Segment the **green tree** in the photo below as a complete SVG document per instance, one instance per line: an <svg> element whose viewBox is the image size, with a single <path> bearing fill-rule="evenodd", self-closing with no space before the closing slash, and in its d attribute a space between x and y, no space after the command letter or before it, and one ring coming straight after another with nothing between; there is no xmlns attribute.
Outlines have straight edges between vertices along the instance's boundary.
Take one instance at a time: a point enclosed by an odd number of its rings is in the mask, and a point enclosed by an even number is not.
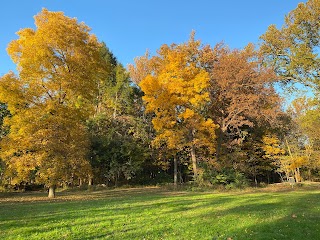
<svg viewBox="0 0 320 240"><path fill-rule="evenodd" d="M73 181L79 178L87 179L91 172L90 165L87 159L89 146L87 130L84 123L94 112L94 105L98 91L100 80L106 73L106 66L100 54L101 45L97 40L95 36L89 33L90 29L84 23L78 23L76 19L67 17L61 12L53 12L43 9L35 18L36 29L25 28L18 32L19 39L12 41L8 47L8 53L17 65L19 75L15 76L11 73L7 74L0 79L0 100L6 103L13 117L5 119L5 125L10 127L9 133L1 142L2 150L1 154L8 167L7 174L17 182L22 181L29 181L35 172L35 180L46 184L49 188L49 197L54 197L56 186L63 183Z"/></svg>
<svg viewBox="0 0 320 240"><path fill-rule="evenodd" d="M113 184L117 186L119 182L128 182L135 179L140 171L145 160L148 148L146 148L145 143L146 138L144 134L144 126L133 116L125 115L114 117L102 114L88 122L91 135L91 150L90 154L94 175L93 181L96 183Z"/></svg>
<svg viewBox="0 0 320 240"><path fill-rule="evenodd" d="M101 48L101 54L109 70L109 74L100 82L98 99L95 114L88 122L91 139L91 149L90 154L91 164L93 168L95 183L112 183L116 185L122 181L128 181L137 178L137 174L141 169L142 165L145 160L145 156L148 150L147 142L149 142L141 113L141 94L136 85L132 83L126 70L118 61L111 51L104 44Z"/></svg>
<svg viewBox="0 0 320 240"><path fill-rule="evenodd" d="M296 9L292 10L285 18L285 24L279 29L274 25L269 26L268 30L261 37L262 41L261 48L261 52L265 55L268 62L275 67L277 74L283 78L286 82L299 82L311 86L319 87L320 65L319 52L320 42L319 38L320 30L319 18L320 12L320 0L309 0L305 3L299 3Z"/></svg>

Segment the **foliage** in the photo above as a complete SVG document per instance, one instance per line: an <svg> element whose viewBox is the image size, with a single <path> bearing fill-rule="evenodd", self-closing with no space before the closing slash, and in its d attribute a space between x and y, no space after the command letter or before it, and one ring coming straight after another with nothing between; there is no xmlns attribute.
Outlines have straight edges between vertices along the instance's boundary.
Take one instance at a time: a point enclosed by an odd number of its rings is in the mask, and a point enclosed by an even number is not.
<svg viewBox="0 0 320 240"><path fill-rule="evenodd" d="M199 56L202 50L200 48L200 42L194 40L194 33L190 39L187 43L178 45L174 44L170 46L166 45L162 45L158 52L158 55L151 58L148 61L144 58L136 59L136 67L131 66L131 75L136 78L137 73L144 72L139 68L148 69L147 74L143 73L139 85L144 93L143 99L146 104L146 111L154 114L152 121L155 130L157 134L154 140L155 145L160 146L163 142L167 145L168 149L173 149L178 152L188 146L191 155L193 166L194 175L197 175L195 148L207 147L212 152L214 152L214 143L216 126L210 118L206 118L204 114L206 107L210 100L208 91L209 83L209 75L205 70L199 67L200 61Z"/></svg>
<svg viewBox="0 0 320 240"><path fill-rule="evenodd" d="M9 116L9 112L7 108L7 105L3 103L0 102L0 139L4 137L7 133L7 129L3 126L3 121L5 117Z"/></svg>
<svg viewBox="0 0 320 240"><path fill-rule="evenodd" d="M141 171L142 163L146 160L147 156L149 139L144 120L142 116L141 94L139 90L131 81L127 72L110 50L109 50L104 43L99 51L110 73L99 83L99 92L94 115L90 119L87 124L90 134L91 149L90 152L90 161L93 168L93 179L94 183L113 184L117 185L122 182L127 182L137 177L137 173Z"/></svg>
<svg viewBox="0 0 320 240"><path fill-rule="evenodd" d="M147 151L145 147L144 127L137 120L129 116L120 116L116 118L111 118L105 115L100 115L93 119L88 123L91 136L91 163L94 170L94 183L105 183L109 184L112 183L118 186L118 182L122 180L128 181L135 177L141 170L141 166L146 157Z"/></svg>
<svg viewBox="0 0 320 240"><path fill-rule="evenodd" d="M5 117L9 116L9 110L8 112L6 104L0 102L0 141L7 133L7 128L3 126L3 121ZM4 162L3 162L0 157L0 184L1 186L3 176L4 174L5 166ZM0 150L1 152L1 148Z"/></svg>
<svg viewBox="0 0 320 240"><path fill-rule="evenodd" d="M280 141L278 137L276 135L272 134L273 135L265 135L262 140L263 141L263 145L262 148L265 154L264 155L265 158L276 158L281 155L285 153L285 152L280 146Z"/></svg>
<svg viewBox="0 0 320 240"><path fill-rule="evenodd" d="M304 3L301 3L285 17L285 23L281 28L277 28L275 25L271 25L268 29L266 33L262 35L261 53L265 56L266 63L275 67L276 73L280 76L284 83L301 83L307 86L312 87L317 95L319 92L319 71L320 67L319 52L319 37L320 27L319 23L320 5L320 0L309 0ZM309 168L309 179L311 176L311 169L318 169L319 156L317 148L318 142L315 129L317 129L317 101L308 101L302 98L296 100L293 104L293 109L290 109L292 116L296 126L291 132L291 137L292 141L288 141L287 147L289 156L285 158L284 162L286 166L297 166L305 168ZM296 175L300 175L296 167ZM293 139L298 137L298 142ZM291 147L295 149L290 152Z"/></svg>
<svg viewBox="0 0 320 240"><path fill-rule="evenodd" d="M126 70L104 43L103 44L100 49L100 53L109 71L107 75L102 80L99 84L99 92L97 104L96 109L96 114L105 113L114 117L114 118L119 115L128 114L134 115L135 111L134 106L138 94L136 86L130 81L128 72Z"/></svg>
<svg viewBox="0 0 320 240"><path fill-rule="evenodd" d="M319 163L319 138L316 132L318 128L318 101L315 99L308 99L304 97L302 98L294 99L288 111L292 117L292 120L294 124L286 139L285 144L288 154L288 156L283 159L283 164L287 173L287 176L290 175L290 170L295 177L296 175L296 179L301 179L300 172L302 169L302 174L310 180L317 176L312 176L312 171L316 173L320 166ZM308 173L304 173L305 170Z"/></svg>
<svg viewBox="0 0 320 240"><path fill-rule="evenodd" d="M320 67L319 54L319 33L320 27L319 23L320 5L320 0L309 0L304 3L301 3L285 17L285 23L280 29L273 25L269 26L268 30L261 37L262 42L260 50L264 57L267 64L274 67L277 74L283 83L290 83L293 87L297 82L313 88L318 94L319 86L319 71ZM293 124L287 134L283 149L285 149L287 154L279 159L280 172L285 172L287 179L290 175L294 175L297 181L301 181L300 171L307 168L309 173L309 178L311 178L311 170L316 168L319 155L316 150L315 137L316 133L317 117L316 105L311 106L312 104L305 99L301 98L294 101L289 112L293 120Z"/></svg>
<svg viewBox="0 0 320 240"><path fill-rule="evenodd" d="M13 117L5 119L5 125L10 127L10 132L2 141L2 156L8 167L8 174L15 182L36 180L53 187L64 182L71 182L75 177L87 178L90 173L90 166L86 159L89 146L86 127L85 129L84 122L94 110L93 105L97 95L100 78L105 74L105 65L100 55L100 45L95 36L89 33L89 29L84 23L78 23L76 19L68 18L61 12L53 12L43 9L35 18L36 29L25 28L18 32L19 39L11 42L8 47L8 53L17 65L19 76L9 73L2 77L0 83L0 100L6 103ZM31 180L33 172L37 173L36 178Z"/></svg>
<svg viewBox="0 0 320 240"><path fill-rule="evenodd" d="M210 109L215 120L219 123L221 131L225 133L227 132L232 133L241 138L241 131L243 126L252 127L259 121L268 124L272 123L281 112L280 107L281 100L275 90L273 86L275 79L273 69L263 66L261 56L254 50L254 46L250 44L242 50L230 50L226 47L218 45L213 49L207 49L207 52L202 61L206 65L211 77L210 87L211 101Z"/></svg>
<svg viewBox="0 0 320 240"><path fill-rule="evenodd" d="M275 67L276 71L284 80L303 83L310 86L318 87L320 63L318 54L319 46L319 37L320 27L319 23L320 7L320 0L309 0L305 3L300 3L297 8L293 10L286 16L284 25L279 29L274 25L269 26L267 32L261 36L262 41L261 52L266 56L266 60Z"/></svg>
<svg viewBox="0 0 320 240"><path fill-rule="evenodd" d="M261 147L262 139L263 134L268 131L276 131L277 128L282 128L286 115L281 108L281 99L274 88L274 84L277 79L272 68L264 65L263 58L259 52L255 50L251 43L242 50L231 50L222 44L218 44L213 48L206 46L201 56L201 63L203 67L210 75L210 94L209 115L219 127L216 132L217 138L216 151L216 164L219 165L217 169L230 168L243 173L257 183L257 176L262 175L266 175L269 182L269 176L276 166L268 159L264 159Z"/></svg>
<svg viewBox="0 0 320 240"><path fill-rule="evenodd" d="M249 182L245 175L243 173L235 171L234 169L223 169L223 170L219 172L215 172L211 177L211 183L214 185L224 185L225 188L228 189L244 188L249 186Z"/></svg>

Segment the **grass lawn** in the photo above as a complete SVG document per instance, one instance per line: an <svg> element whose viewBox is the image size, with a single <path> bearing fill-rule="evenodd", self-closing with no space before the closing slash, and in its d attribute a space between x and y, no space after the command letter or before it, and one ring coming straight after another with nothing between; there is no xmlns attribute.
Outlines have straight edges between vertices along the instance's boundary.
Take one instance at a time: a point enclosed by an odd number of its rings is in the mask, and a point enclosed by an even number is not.
<svg viewBox="0 0 320 240"><path fill-rule="evenodd" d="M158 188L138 188L94 191L62 192L57 194L57 198L53 200L48 200L45 193L0 193L0 239L142 239L212 239L298 239L320 239L320 187L304 187L292 190L287 186L280 189L267 188L262 190L240 191L223 193L213 192L194 192L180 191L176 192Z"/></svg>

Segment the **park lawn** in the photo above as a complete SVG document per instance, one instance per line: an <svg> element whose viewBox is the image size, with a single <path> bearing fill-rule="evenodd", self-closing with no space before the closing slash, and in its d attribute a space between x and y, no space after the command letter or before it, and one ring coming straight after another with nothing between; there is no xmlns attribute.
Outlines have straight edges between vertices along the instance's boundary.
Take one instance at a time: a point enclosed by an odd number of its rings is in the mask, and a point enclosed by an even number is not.
<svg viewBox="0 0 320 240"><path fill-rule="evenodd" d="M142 239L211 239L309 239L320 239L320 187L309 189L304 188L292 189L288 187L279 191L267 189L260 191L209 192L171 191L160 188L138 188L92 191L64 192L58 193L57 199L49 200L45 197L46 193L32 193L0 194L0 239Z"/></svg>

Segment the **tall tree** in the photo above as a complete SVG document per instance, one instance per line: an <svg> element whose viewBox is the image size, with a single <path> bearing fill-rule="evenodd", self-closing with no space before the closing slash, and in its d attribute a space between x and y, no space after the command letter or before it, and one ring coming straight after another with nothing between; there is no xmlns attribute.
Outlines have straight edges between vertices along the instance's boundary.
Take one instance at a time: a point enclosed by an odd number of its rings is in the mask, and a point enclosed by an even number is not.
<svg viewBox="0 0 320 240"><path fill-rule="evenodd" d="M131 66L131 76L139 81L139 85L144 93L143 99L146 104L146 111L154 114L152 122L157 134L154 143L161 145L161 141L167 145L168 149L173 149L177 152L184 148L188 149L190 154L195 180L197 177L197 164L196 149L205 147L214 153L215 129L217 128L212 119L206 117L205 113L210 100L208 90L210 77L208 73L200 67L200 55L202 50L200 46L200 42L194 40L194 32L187 43L182 44L162 45L158 51L158 55L148 59L144 57L135 60L136 67Z"/></svg>
<svg viewBox="0 0 320 240"><path fill-rule="evenodd" d="M206 47L201 58L202 64L206 70L210 73L210 97L211 101L210 108L210 114L219 126L217 130L217 160L222 153L222 147L227 144L230 146L243 142L249 133L248 128L261 125L273 125L282 112L280 107L281 99L275 91L273 84L276 79L272 69L263 66L262 59L254 49L254 46L250 44L242 50L231 50L219 43L215 48Z"/></svg>
<svg viewBox="0 0 320 240"><path fill-rule="evenodd" d="M320 37L320 25L319 21L320 9L320 0L309 0L305 3L299 3L296 9L292 10L285 18L285 24L279 29L274 25L269 26L268 30L261 37L262 41L261 52L266 56L266 60L275 67L277 73L287 82L299 82L311 86L315 86L319 91L320 61L319 57Z"/></svg>
<svg viewBox="0 0 320 240"><path fill-rule="evenodd" d="M116 185L122 181L128 181L137 177L137 173L141 170L142 163L144 162L146 153L148 149L146 142L149 142L141 116L141 105L138 103L141 98L141 94L136 85L131 82L128 73L125 69L118 61L111 51L103 44L101 50L101 54L109 70L109 74L101 82L99 88L99 92L96 110L94 115L88 122L90 133L91 145L90 158L94 173L94 183L112 183Z"/></svg>
<svg viewBox="0 0 320 240"><path fill-rule="evenodd" d="M90 34L90 29L83 23L78 23L76 19L67 17L61 12L53 12L43 9L35 18L36 29L26 28L18 32L19 39L11 42L8 47L8 53L17 65L19 76L14 76L13 72L2 77L0 83L0 100L6 103L13 117L6 119L6 125L10 127L10 132L2 141L1 145L4 150L1 154L8 167L8 172L19 181L28 181L32 172L36 172L36 180L47 185L49 189L49 197L54 197L56 186L64 182L69 182L76 178L86 178L91 171L89 163L86 159L89 146L86 129L84 125L85 120L93 113L100 80L105 76L106 70L105 61L101 58L100 51L101 45L94 35Z"/></svg>

